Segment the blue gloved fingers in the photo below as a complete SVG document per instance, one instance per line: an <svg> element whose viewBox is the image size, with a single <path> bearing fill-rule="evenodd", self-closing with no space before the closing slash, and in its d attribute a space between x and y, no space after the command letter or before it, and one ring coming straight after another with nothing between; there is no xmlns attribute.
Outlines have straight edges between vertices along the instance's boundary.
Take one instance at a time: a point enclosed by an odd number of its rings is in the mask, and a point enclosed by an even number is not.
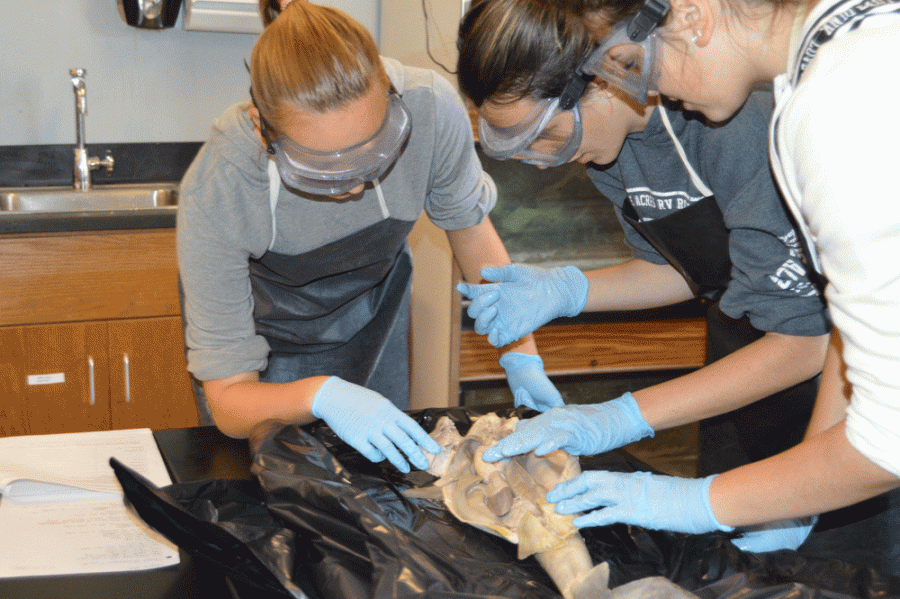
<svg viewBox="0 0 900 599"><path fill-rule="evenodd" d="M457 284L456 289L464 296L468 299L472 300L492 290L496 290L496 285L474 284L461 282Z"/></svg>
<svg viewBox="0 0 900 599"><path fill-rule="evenodd" d="M470 303L467 309L467 314L472 318L476 319L488 308L494 305L500 298L500 290L494 285L479 285L471 287L476 287L480 290L471 297Z"/></svg>
<svg viewBox="0 0 900 599"><path fill-rule="evenodd" d="M422 451L423 447L431 453L439 453L441 449L440 445L425 433L417 423L405 414L400 414L400 416L385 425L381 432L389 443L387 448L381 446L380 440L373 443L396 465L399 460L405 467L406 463L396 451L395 447L402 451L413 465L422 470L429 468L429 462ZM401 471L407 472L410 470L404 470L398 466Z"/></svg>
<svg viewBox="0 0 900 599"><path fill-rule="evenodd" d="M475 318L474 329L478 334L483 335L488 334L490 339L490 335L496 327L494 326L498 315L498 308L495 306L489 306Z"/></svg>
<svg viewBox="0 0 900 599"><path fill-rule="evenodd" d="M507 333L504 333L501 327L493 326L488 333L488 337L487 337L489 344L496 348L503 347L512 343L518 339Z"/></svg>
<svg viewBox="0 0 900 599"><path fill-rule="evenodd" d="M523 423L527 424L532 420L520 422L515 432L502 439L496 444L485 451L481 459L487 462L492 462L502 459L526 453L533 450L545 440L542 436L530 433L527 427L520 431L523 427Z"/></svg>
<svg viewBox="0 0 900 599"><path fill-rule="evenodd" d="M645 472L622 473L591 471L558 485L545 496L549 502L556 503L556 512L566 514L586 511L601 507L605 509L577 518L574 522L576 526L597 526L620 522L657 530L665 530L695 534L714 531L732 531L731 527L720 524L713 513L710 504L710 487L715 475L700 479L693 479L653 474Z"/></svg>
<svg viewBox="0 0 900 599"><path fill-rule="evenodd" d="M420 448L425 448L431 453L440 453L441 447L418 424L379 393L333 376L324 382L314 396L311 409L313 415L324 420L340 438L371 461L378 462L388 459L402 472L409 472L409 465L397 449L404 451L412 462L423 469L428 467L428 461Z"/></svg>
<svg viewBox="0 0 900 599"><path fill-rule="evenodd" d="M546 496L547 501L556 504L556 511L561 514L571 514L595 508L601 505L608 505L613 498L615 493L614 481L610 479L608 472L598 471L588 471L566 481L559 482ZM593 501L604 501L604 503L593 503ZM604 495L605 489L611 492Z"/></svg>
<svg viewBox="0 0 900 599"><path fill-rule="evenodd" d="M594 510L589 513L576 517L572 524L579 528L591 526L603 526L619 522L629 522L628 514L617 508L622 498L622 488L614 474L600 471L584 472L577 477L557 484L546 496L548 501L556 504L556 512L562 514L574 514Z"/></svg>
<svg viewBox="0 0 900 599"><path fill-rule="evenodd" d="M392 422L381 430L372 432L369 438L369 442L376 448L402 473L409 473L410 469L409 465L395 445L399 440L394 438L399 431Z"/></svg>
<svg viewBox="0 0 900 599"><path fill-rule="evenodd" d="M817 521L817 517L807 517L801 518L784 520L751 527L747 527L747 531L741 536L732 540L733 544L743 551L756 552L765 552L786 549L796 550L807 539Z"/></svg>
<svg viewBox="0 0 900 599"><path fill-rule="evenodd" d="M519 388L514 391L514 407L526 407L535 410L539 410L539 409L532 398L529 392L523 388Z"/></svg>
<svg viewBox="0 0 900 599"><path fill-rule="evenodd" d="M482 269L481 276L494 284L484 286L495 288L499 294L497 299L491 298L498 311L493 318L489 333L487 321L480 323L479 329L488 333L488 341L496 347L503 347L526 335L555 318L562 316L575 316L584 309L589 288L589 281L582 271L572 266L550 269L521 264L511 264L503 266ZM480 303L472 312L482 313L486 308ZM471 287L459 287L465 292L475 292Z"/></svg>
<svg viewBox="0 0 900 599"><path fill-rule="evenodd" d="M589 455L591 447L585 447L581 437L589 432L580 429L584 419L579 416L580 406L561 406L552 408L537 417L521 421L514 432L499 442L485 453L484 460L490 461L534 451L536 455L542 456L558 449L563 449L573 455Z"/></svg>
<svg viewBox="0 0 900 599"><path fill-rule="evenodd" d="M545 496L548 501L556 504L556 512L562 514L577 514L583 512L589 512L573 519L573 525L579 528L594 526L604 526L622 522L632 524L647 524L634 518L630 503L643 500L645 497L628 497L624 485L625 481L620 474L600 471L590 471L558 484ZM623 500L627 501L628 505L620 505Z"/></svg>
<svg viewBox="0 0 900 599"><path fill-rule="evenodd" d="M522 278L523 271L530 267L513 264L508 264L497 267L491 267L483 268L480 273L483 279L492 282L515 282Z"/></svg>
<svg viewBox="0 0 900 599"><path fill-rule="evenodd" d="M510 387L513 392L516 407L520 405L520 400L528 402L526 406L542 412L564 404L562 396L547 376L544 370L543 361L539 356L517 352L509 352L500 357L499 362L506 372Z"/></svg>
<svg viewBox="0 0 900 599"><path fill-rule="evenodd" d="M538 360L537 356L519 355L511 352L501 357L501 362L507 370L511 388L525 389L538 410L543 410L544 401L548 404L546 411L537 417L521 422L515 431L486 454L486 459L508 457L533 450L540 456L557 449L562 449L575 456L598 454L615 449L654 434L653 430L642 417L638 406L633 397L628 393L619 398L598 404L551 406L555 402L562 402L562 397L555 395L540 396L542 385L538 383L545 380L552 386L541 368L534 366L533 371L534 377L519 378L520 371L514 367L520 358L525 365L524 372L529 372L528 358Z"/></svg>
<svg viewBox="0 0 900 599"><path fill-rule="evenodd" d="M564 406L564 402L560 393L541 369L528 383L528 387L527 391L532 399L536 409L541 412L545 412L554 407Z"/></svg>
<svg viewBox="0 0 900 599"><path fill-rule="evenodd" d="M396 421L397 426L405 432L408 436L416 445L433 454L441 453L442 449L441 445L425 432L418 423L406 414L402 414L402 418L398 418ZM429 467L426 464L425 468Z"/></svg>

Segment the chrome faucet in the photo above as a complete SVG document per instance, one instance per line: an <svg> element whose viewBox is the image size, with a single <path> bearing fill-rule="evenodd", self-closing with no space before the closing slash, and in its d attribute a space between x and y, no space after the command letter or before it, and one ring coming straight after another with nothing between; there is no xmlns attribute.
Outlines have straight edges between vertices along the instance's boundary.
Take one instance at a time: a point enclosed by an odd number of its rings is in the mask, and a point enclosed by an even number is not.
<svg viewBox="0 0 900 599"><path fill-rule="evenodd" d="M113 171L114 160L109 151L102 160L97 157L89 157L85 146L84 119L86 112L86 91L85 80L86 70L81 68L72 68L70 73L75 95L76 135L76 145L74 149L73 181L75 189L86 190L92 187L90 171L104 166L109 174Z"/></svg>

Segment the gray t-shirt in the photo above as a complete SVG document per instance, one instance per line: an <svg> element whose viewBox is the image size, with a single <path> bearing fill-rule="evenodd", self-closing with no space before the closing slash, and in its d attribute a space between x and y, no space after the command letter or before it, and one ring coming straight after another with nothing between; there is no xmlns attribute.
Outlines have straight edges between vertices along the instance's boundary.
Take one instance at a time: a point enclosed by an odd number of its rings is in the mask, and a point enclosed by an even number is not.
<svg viewBox="0 0 900 599"><path fill-rule="evenodd" d="M767 131L772 109L772 94L767 92L755 92L736 115L724 125L710 126L677 110L667 110L675 134L699 177L713 193L729 230L729 252L732 263L731 280L720 300L721 311L733 318L748 316L752 325L759 330L801 336L813 336L827 333L831 327L826 307L815 285L811 283L796 230L787 212L771 172L768 158ZM617 214L624 229L626 241L635 257L657 264L665 264L666 260L632 227L621 218L624 201L631 201L641 220L653 220L667 216L700 199L703 195L693 184L656 109L644 132L629 135L616 162L602 167L592 166L587 172L598 189L615 204Z"/></svg>
<svg viewBox="0 0 900 599"><path fill-rule="evenodd" d="M430 70L406 67L392 59L382 58L389 75L412 116L412 130L406 149L380 183L380 193L369 184L360 199L338 201L299 194L286 189L280 181L277 202L273 212L269 194L268 156L254 134L246 102L230 107L215 121L209 140L205 143L182 180L177 221L178 258L181 280L184 288L188 369L200 380L212 380L265 369L270 348L266 340L255 331L248 259L261 257L268 250L294 256L344 238L388 217L415 222L424 210L435 224L444 230L459 230L482 223L496 202L496 187L483 169L475 151L470 119L458 93L445 79Z"/></svg>

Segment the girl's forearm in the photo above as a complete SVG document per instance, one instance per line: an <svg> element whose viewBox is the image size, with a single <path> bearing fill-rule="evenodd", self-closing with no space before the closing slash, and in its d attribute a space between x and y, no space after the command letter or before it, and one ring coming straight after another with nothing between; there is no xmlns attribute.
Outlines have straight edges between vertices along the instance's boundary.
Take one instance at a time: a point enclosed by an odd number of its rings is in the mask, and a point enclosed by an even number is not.
<svg viewBox="0 0 900 599"><path fill-rule="evenodd" d="M768 333L760 339L714 362L686 375L633 393L645 419L654 430L664 429L719 415L750 404L813 377L822 370L829 336L801 337Z"/></svg>
<svg viewBox="0 0 900 599"><path fill-rule="evenodd" d="M744 526L782 519L814 515L856 503L899 487L900 479L873 463L852 446L846 436L845 425L841 422L823 432L808 438L792 449L767 459L721 474L714 479L710 491L710 501L713 512L719 522L731 526Z"/></svg>

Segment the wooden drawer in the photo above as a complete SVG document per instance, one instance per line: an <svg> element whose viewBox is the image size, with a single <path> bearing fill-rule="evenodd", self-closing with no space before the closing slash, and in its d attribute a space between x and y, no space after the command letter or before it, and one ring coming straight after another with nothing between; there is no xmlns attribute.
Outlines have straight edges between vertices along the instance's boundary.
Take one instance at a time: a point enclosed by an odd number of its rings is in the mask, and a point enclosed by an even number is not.
<svg viewBox="0 0 900 599"><path fill-rule="evenodd" d="M174 229L147 229L140 230L0 237L0 288L6 290L0 297L0 325L14 325L180 315L177 281L177 267Z"/></svg>

